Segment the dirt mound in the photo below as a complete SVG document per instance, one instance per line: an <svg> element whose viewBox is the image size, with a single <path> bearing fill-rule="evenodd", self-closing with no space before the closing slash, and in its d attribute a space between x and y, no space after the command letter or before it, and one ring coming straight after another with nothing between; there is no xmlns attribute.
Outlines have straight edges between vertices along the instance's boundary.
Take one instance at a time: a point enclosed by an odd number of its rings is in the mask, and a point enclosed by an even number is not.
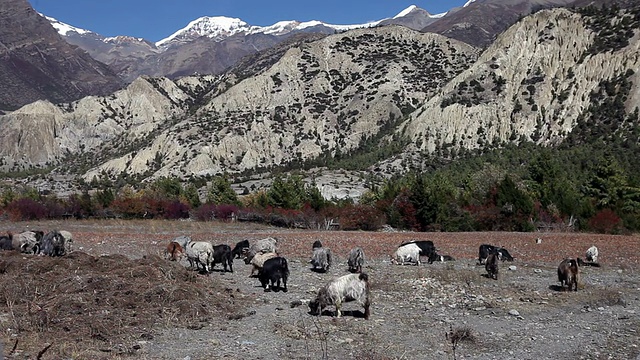
<svg viewBox="0 0 640 360"><path fill-rule="evenodd" d="M125 256L116 254L96 257L83 252L74 252L65 257L27 256L15 252L5 251L0 253L0 274L3 284L0 288L0 311L8 314L8 318L0 320L0 324L8 326L18 344L12 355L21 354L29 358L52 342L52 346L46 352L47 356L77 357L79 353L85 353L80 357L113 356L114 353L135 354L137 341L153 338L152 328L164 326L196 328L215 319L242 309L241 299L236 299L231 289L226 289L211 278L200 276L180 265L151 254L141 259L131 260ZM96 355L86 353L87 349L99 349Z"/></svg>

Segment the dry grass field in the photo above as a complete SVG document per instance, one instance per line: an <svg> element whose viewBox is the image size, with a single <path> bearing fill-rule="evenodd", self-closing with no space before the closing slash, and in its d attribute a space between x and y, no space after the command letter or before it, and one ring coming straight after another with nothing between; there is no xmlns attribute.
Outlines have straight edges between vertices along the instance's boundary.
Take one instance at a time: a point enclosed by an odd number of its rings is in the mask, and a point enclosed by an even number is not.
<svg viewBox="0 0 640 360"><path fill-rule="evenodd" d="M409 358L432 359L634 359L640 352L640 314L640 237L569 233L442 233L313 231L281 229L246 223L111 220L95 221L1 222L0 231L16 233L28 229L72 231L75 252L60 258L25 255L9 251L0 252L0 341L5 359L201 359L215 357L234 359L398 359ZM207 276L188 269L185 263L168 262L161 256L168 241L183 234L195 239L232 245L243 239L256 240L269 236L277 238L280 254L290 260L290 292L264 293L257 280L249 277L250 267L236 259L233 273L222 273L220 267ZM344 317L337 319L328 311L319 317L310 316L305 304L319 288L330 279L346 273L346 255L355 245L364 248L367 259L365 269L372 282L372 317L364 321L359 308L347 305ZM440 253L453 256L457 261L413 266L390 265L389 259L398 245L407 240L433 240ZM591 244L599 247L601 268L585 267L578 293L559 291L555 268L564 257L582 257ZM486 278L484 268L475 264L479 245L485 243L506 247L516 259L501 264L499 281ZM337 256L327 274L313 273L308 263L313 241L319 240Z"/></svg>

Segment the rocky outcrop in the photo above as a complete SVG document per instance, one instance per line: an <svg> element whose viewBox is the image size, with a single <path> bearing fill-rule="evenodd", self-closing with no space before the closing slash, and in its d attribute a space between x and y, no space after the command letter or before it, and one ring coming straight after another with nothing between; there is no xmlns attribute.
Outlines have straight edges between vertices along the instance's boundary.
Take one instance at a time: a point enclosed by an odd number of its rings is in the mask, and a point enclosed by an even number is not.
<svg viewBox="0 0 640 360"><path fill-rule="evenodd" d="M444 35L448 37L462 41L475 46L485 48L492 44L497 37L520 19L542 9L580 7L589 5L599 7L603 5L611 6L615 4L624 5L631 0L485 0L481 1L468 2L466 6L452 9L446 16L439 20L426 25L421 30L425 32L432 32Z"/></svg>
<svg viewBox="0 0 640 360"><path fill-rule="evenodd" d="M596 89L602 80L610 80L631 70L636 74L640 69L640 37L637 33L623 49L590 53L597 34L586 26L586 21L581 15L567 10L556 9L541 11L522 20L505 32L487 49L473 66L449 83L403 124L401 131L410 137L415 148L421 151L441 154L443 149L453 151L479 149L506 142L531 141L545 145L557 144L573 129L578 118L590 105L590 93ZM636 85L626 103L630 112L638 103L638 91Z"/></svg>
<svg viewBox="0 0 640 360"><path fill-rule="evenodd" d="M238 172L312 160L324 155L331 156L356 150L367 140L393 128L403 117L432 95L443 85L474 62L477 56L476 48L437 35L420 33L403 27L381 27L383 28L354 30L290 48L274 65L222 91L201 107L193 117L179 122L134 156L128 154L95 169L88 173L90 177L101 173L144 172L144 167L138 167L133 164L145 163L155 151L161 151L163 162L155 176L193 174L200 175Z"/></svg>
<svg viewBox="0 0 640 360"><path fill-rule="evenodd" d="M134 147L136 143L171 120L183 116L190 96L173 82L164 78L139 78L126 88L106 97L86 97L73 103L54 105L47 101L39 101L25 106L9 114L0 117L0 153L3 171L19 170L32 167L54 166L66 157L70 157L69 161L82 154L88 154L94 161L107 160L123 148Z"/></svg>

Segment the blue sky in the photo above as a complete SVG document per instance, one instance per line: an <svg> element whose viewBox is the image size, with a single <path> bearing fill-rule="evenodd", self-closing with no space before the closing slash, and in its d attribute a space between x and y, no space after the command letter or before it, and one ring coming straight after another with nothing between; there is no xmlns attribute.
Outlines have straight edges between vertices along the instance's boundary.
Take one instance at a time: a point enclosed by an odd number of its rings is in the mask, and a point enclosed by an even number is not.
<svg viewBox="0 0 640 360"><path fill-rule="evenodd" d="M105 36L127 35L137 37L141 37L153 42L163 39L185 26L191 21L202 16L224 16L238 18L252 25L267 26L282 20L293 20L304 21L317 20L335 25L358 24L393 16L411 5L415 5L433 14L441 13L455 7L464 5L468 0L425 0L421 1L377 0L329 0L309 2L297 0L265 1L256 0L28 0L35 10L70 25L95 32Z"/></svg>

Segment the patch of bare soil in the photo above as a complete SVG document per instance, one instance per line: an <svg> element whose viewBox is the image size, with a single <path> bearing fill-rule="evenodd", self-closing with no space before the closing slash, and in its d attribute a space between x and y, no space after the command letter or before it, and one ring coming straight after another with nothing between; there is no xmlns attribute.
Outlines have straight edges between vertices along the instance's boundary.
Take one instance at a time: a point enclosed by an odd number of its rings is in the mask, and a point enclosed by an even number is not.
<svg viewBox="0 0 640 360"><path fill-rule="evenodd" d="M277 229L258 225L155 221L137 222L115 221L71 221L67 222L1 223L1 228L15 233L23 229L68 230L74 234L75 252L60 258L24 255L9 251L0 252L0 339L6 359L203 359L213 357L235 359L401 359L405 358L466 359L636 359L640 350L640 280L638 274L640 237L634 236L607 236L590 234L500 233L323 232ZM167 242L180 235L232 246L238 241L277 237L280 253L288 259L291 272L288 292L264 292L257 279L249 277L251 267L236 259L233 273L223 273L219 264L213 273L204 276L187 268L187 263L168 262L160 256ZM308 315L307 303L324 283L347 272L346 255L354 246L362 246L367 258L365 268L372 285L372 312L370 320L364 320L361 308L352 303L345 304L342 318L333 317L333 306L320 317ZM434 241L440 253L452 255L457 261L416 266L390 264L390 256L401 242L420 239ZM582 256L591 244L599 247L601 267L584 267L578 292L559 291L556 267L565 256ZM505 247L517 260L500 264L499 280L487 279L484 267L476 265L477 249L482 242ZM308 261L313 241L319 240L334 253L334 262L328 273L311 272Z"/></svg>

